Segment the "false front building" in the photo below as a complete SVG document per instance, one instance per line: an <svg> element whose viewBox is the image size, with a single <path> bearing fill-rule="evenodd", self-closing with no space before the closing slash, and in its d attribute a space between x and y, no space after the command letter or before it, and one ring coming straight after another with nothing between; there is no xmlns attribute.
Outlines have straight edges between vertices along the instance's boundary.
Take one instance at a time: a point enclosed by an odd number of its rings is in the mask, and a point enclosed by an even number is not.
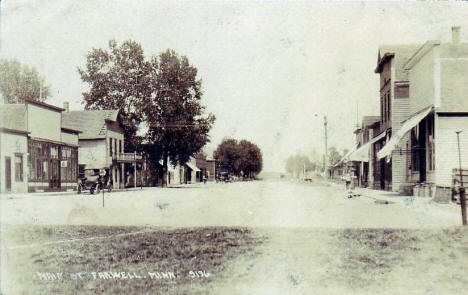
<svg viewBox="0 0 468 295"><path fill-rule="evenodd" d="M1 139L2 159L2 183L1 188L2 192L25 192L74 190L77 186L78 164L78 137L79 131L72 128L63 128L61 124L62 108L34 100L25 100L23 104L2 104L3 123Z"/></svg>
<svg viewBox="0 0 468 295"><path fill-rule="evenodd" d="M124 130L117 110L88 110L84 111L66 111L63 113L62 124L66 127L80 130L79 141L79 148L78 161L81 169L105 170L107 175L111 177L114 188L121 188L128 186L135 185L136 178L133 175L137 162L141 162L141 155L133 153L124 153ZM128 164L126 168L125 164Z"/></svg>

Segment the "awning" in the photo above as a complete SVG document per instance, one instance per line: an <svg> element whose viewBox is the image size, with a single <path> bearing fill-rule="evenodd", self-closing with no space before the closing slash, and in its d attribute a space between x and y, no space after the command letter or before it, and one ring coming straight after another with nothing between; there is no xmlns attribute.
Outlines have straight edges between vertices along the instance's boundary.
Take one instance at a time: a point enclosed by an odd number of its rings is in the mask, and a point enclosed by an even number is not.
<svg viewBox="0 0 468 295"><path fill-rule="evenodd" d="M349 160L351 161L364 162L369 162L369 152L371 145L372 144L377 141L385 137L385 131L377 136L365 143L349 156Z"/></svg>
<svg viewBox="0 0 468 295"><path fill-rule="evenodd" d="M357 147L356 145L354 148L350 150L347 154L343 156L339 162L334 165L334 167L335 167L343 163L345 163L349 161L349 158L352 153L356 151Z"/></svg>
<svg viewBox="0 0 468 295"><path fill-rule="evenodd" d="M187 166L194 171L197 172L201 171L197 166L193 164L188 162L189 163L186 163Z"/></svg>
<svg viewBox="0 0 468 295"><path fill-rule="evenodd" d="M383 148L377 153L377 157L380 159L391 155L392 151L397 148L403 136L407 133L414 127L422 120L433 110L433 105L420 111L402 123L401 129L400 129L394 134L393 134L391 138Z"/></svg>

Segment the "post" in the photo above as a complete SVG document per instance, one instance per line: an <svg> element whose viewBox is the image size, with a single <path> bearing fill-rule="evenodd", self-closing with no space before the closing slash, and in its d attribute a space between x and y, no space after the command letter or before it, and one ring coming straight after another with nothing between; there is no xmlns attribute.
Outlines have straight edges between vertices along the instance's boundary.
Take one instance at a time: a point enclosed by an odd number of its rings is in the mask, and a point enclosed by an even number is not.
<svg viewBox="0 0 468 295"><path fill-rule="evenodd" d="M144 163L145 163L143 159L143 155L141 154L142 161L141 166L140 181L140 187L141 185L140 189L142 189L143 181L143 173Z"/></svg>
<svg viewBox="0 0 468 295"><path fill-rule="evenodd" d="M136 151L134 151L134 188L136 188L136 181L137 183L136 179L137 175L136 158Z"/></svg>
<svg viewBox="0 0 468 295"><path fill-rule="evenodd" d="M327 132L327 124L328 124L327 120L327 116L325 114L324 119L324 132L325 150L324 168L325 174L325 178L328 178L328 146L327 139L328 141Z"/></svg>
<svg viewBox="0 0 468 295"><path fill-rule="evenodd" d="M105 206L105 201L104 192L105 188L104 190L104 186L103 184L101 188L102 190L102 203L103 209Z"/></svg>
<svg viewBox="0 0 468 295"><path fill-rule="evenodd" d="M461 154L460 145L459 134L463 131L456 131L457 137L458 150L459 162L460 182L460 203L462 215L462 222L463 226L467 226L466 206L466 201L465 190L463 182L463 174L461 160Z"/></svg>

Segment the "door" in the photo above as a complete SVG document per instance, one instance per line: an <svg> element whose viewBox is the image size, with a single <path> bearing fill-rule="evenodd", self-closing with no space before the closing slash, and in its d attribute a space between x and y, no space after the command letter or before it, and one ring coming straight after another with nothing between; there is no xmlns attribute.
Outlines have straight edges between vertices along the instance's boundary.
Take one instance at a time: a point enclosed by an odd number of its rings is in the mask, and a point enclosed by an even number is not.
<svg viewBox="0 0 468 295"><path fill-rule="evenodd" d="M52 159L51 161L50 159L49 178L49 188L53 189L57 189L60 188L61 181L60 180L60 160L56 159Z"/></svg>
<svg viewBox="0 0 468 295"><path fill-rule="evenodd" d="M11 180L11 158L9 157L5 157L5 181L6 191L11 191L11 185L12 187Z"/></svg>
<svg viewBox="0 0 468 295"><path fill-rule="evenodd" d="M383 190L385 190L385 158L384 158L380 160L380 188Z"/></svg>

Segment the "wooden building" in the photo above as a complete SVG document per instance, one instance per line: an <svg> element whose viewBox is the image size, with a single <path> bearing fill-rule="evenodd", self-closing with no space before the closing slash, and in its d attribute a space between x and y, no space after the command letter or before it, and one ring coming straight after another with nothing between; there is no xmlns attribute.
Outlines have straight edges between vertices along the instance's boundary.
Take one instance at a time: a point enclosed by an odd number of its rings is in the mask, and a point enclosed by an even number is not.
<svg viewBox="0 0 468 295"><path fill-rule="evenodd" d="M19 192L25 191L25 186L29 192L52 191L75 190L77 186L78 166L78 137L79 131L72 128L62 128L61 119L63 109L46 103L33 100L25 100L23 104L2 105L2 110L8 114L4 119L5 124L15 124L15 131L22 130L21 140L17 131L16 133L17 141L21 147L27 139L27 152L24 152L24 148L16 147L22 151L15 152L15 181L24 183L20 186L8 188L9 180L5 179L5 185L4 189ZM5 134L2 139L2 147L6 154L11 153L12 146L6 143L8 139ZM8 157L4 166L5 170L5 177L9 175ZM12 131L7 132L11 138Z"/></svg>
<svg viewBox="0 0 468 295"><path fill-rule="evenodd" d="M74 129L80 129L78 161L82 169L105 170L107 174L112 180L114 188L123 188L127 186L136 186L138 177L136 174L143 158L140 154L124 152L124 129L119 114L118 110L86 110L84 111L65 111L63 114L62 123L64 127Z"/></svg>
<svg viewBox="0 0 468 295"><path fill-rule="evenodd" d="M409 149L409 156L406 162L407 181L424 189L424 195L444 195L447 199L453 182L452 170L458 167L458 148L456 131L462 131L460 138L462 163L468 163L468 101L465 96L468 91L468 43L460 43L460 28L455 26L452 30L452 42L429 41L419 47L405 65L405 70L409 71L409 81L410 85L409 98L410 114L409 118L401 123L401 128L383 150L379 152L378 157L382 158L398 154L400 149ZM410 137L409 143L405 143L404 137Z"/></svg>

